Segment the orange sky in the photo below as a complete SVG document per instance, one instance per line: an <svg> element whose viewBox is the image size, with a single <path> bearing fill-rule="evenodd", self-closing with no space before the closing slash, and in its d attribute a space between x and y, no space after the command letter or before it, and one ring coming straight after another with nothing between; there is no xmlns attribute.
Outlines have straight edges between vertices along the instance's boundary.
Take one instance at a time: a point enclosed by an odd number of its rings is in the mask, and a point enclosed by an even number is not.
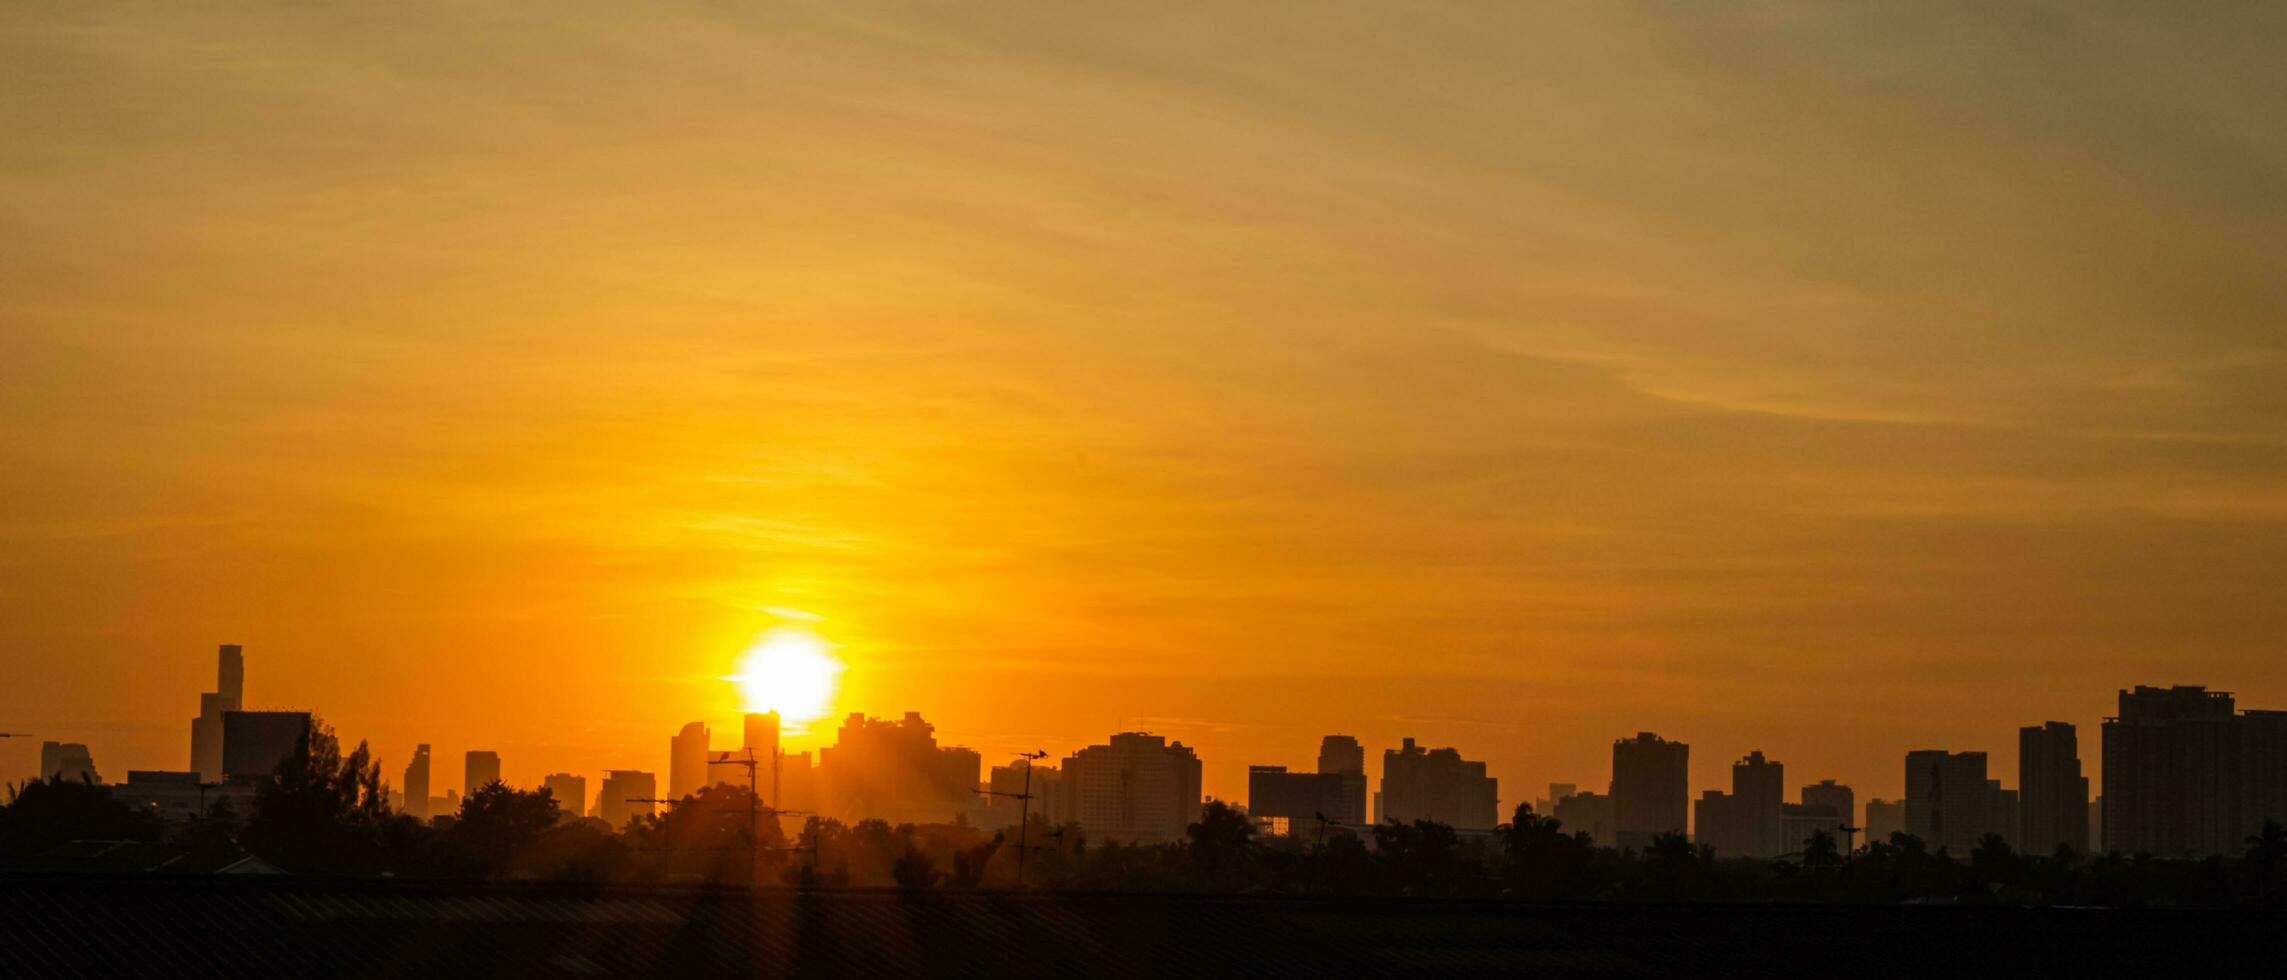
<svg viewBox="0 0 2287 980"><path fill-rule="evenodd" d="M1409 3L953 5L409 5L225 13L181 6L18 5L0 14L0 728L90 743L105 774L180 766L217 642L245 643L252 702L314 708L399 770L414 743L501 750L509 778L665 764L667 737L694 717L731 728L738 652L794 609L846 659L840 709L925 715L986 755L1075 748L1125 725L1200 746L1210 794L1241 796L1247 763L1309 764L1328 730L1386 747L1407 734L1490 760L1511 804L1557 780L1602 785L1612 738L1648 728L1693 743L1695 790L1754 747L1788 763L1790 786L1829 776L1893 797L1908 748L1986 749L2012 785L2016 725L2076 721L2093 774L2095 725L2122 684L2204 683L2287 708L2287 275L2287 18L2275 4L2211 5L2196 19L2133 3L1662 6ZM0 741L0 773L27 773L33 745Z"/></svg>

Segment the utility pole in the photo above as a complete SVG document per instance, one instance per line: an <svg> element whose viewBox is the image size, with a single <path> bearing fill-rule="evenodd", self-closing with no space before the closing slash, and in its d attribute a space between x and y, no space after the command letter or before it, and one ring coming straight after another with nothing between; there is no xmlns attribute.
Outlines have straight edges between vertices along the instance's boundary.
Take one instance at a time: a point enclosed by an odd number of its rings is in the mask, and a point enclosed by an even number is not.
<svg viewBox="0 0 2287 980"><path fill-rule="evenodd" d="M750 819L747 826L748 842L750 853L750 881L754 880L759 864L760 845L759 838L760 805L757 784L757 762L750 746L743 749L746 755L744 759L734 759L729 751L723 752L718 759L710 760L709 765L725 765L740 766L745 769L748 777Z"/></svg>
<svg viewBox="0 0 2287 980"><path fill-rule="evenodd" d="M661 860L660 881L665 884L671 874L672 827L673 823L672 816L673 808L684 801L658 798L628 798L625 802L635 803L664 804L669 812L661 817Z"/></svg>
<svg viewBox="0 0 2287 980"><path fill-rule="evenodd" d="M1864 828L1849 825L1847 819L1837 829L1845 834L1845 844L1843 850L1843 858L1846 863L1850 860L1855 851L1855 835Z"/></svg>
<svg viewBox="0 0 2287 980"><path fill-rule="evenodd" d="M1020 800L1019 839L1017 844L1018 858L1015 887L1020 891L1023 885L1024 871L1028 848L1027 839L1029 827L1029 800L1033 798L1029 791L1033 761L1048 756L1044 749L1032 752L1020 754L1017 758L1024 761L1024 778L1023 791L1018 794L1009 794L988 789L972 791L982 795L993 797L1014 798Z"/></svg>

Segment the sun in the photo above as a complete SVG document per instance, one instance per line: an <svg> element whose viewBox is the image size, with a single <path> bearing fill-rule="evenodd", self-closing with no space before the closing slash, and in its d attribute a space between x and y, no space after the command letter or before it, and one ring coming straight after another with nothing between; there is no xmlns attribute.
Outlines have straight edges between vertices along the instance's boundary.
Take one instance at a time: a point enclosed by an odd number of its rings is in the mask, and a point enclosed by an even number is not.
<svg viewBox="0 0 2287 980"><path fill-rule="evenodd" d="M804 726L830 715L843 664L832 655L830 644L813 632L797 627L778 627L767 632L741 656L736 673L727 677L738 686L744 712L778 711L782 723L790 727Z"/></svg>

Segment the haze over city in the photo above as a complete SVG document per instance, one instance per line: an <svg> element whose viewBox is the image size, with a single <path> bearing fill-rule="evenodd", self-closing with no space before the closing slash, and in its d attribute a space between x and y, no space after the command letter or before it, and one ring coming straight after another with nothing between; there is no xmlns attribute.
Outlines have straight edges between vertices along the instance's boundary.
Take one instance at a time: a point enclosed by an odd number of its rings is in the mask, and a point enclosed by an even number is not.
<svg viewBox="0 0 2287 980"><path fill-rule="evenodd" d="M790 749L829 745L836 718L916 711L989 760L1147 729L1197 748L1209 797L1244 798L1248 764L1307 765L1325 733L1462 748L1502 781L1502 815L1552 782L1602 783L1615 739L1650 729L1692 743L1695 794L1751 749L1894 800L1908 749L1980 750L2014 773L2018 726L2073 722L2093 780L2095 733L2122 686L2205 683L2253 706L2285 705L2287 433L2280 12L2248 3L2194 19L2123 3L1853 14L1810 2L1678 10L1329 3L1306 20L1243 4L1208 22L1181 8L784 5L747 13L561 5L546 16L418 2L376 10L12 9L0 22L0 728L89 744L106 771L180 769L219 642L249 651L248 706L310 709L399 772L416 744L499 751L508 782L531 787L552 771L666 770L666 738L695 718L725 731L784 691L746 681L750 651L789 635L842 669L788 717ZM0 777L32 775L37 742L0 739Z"/></svg>

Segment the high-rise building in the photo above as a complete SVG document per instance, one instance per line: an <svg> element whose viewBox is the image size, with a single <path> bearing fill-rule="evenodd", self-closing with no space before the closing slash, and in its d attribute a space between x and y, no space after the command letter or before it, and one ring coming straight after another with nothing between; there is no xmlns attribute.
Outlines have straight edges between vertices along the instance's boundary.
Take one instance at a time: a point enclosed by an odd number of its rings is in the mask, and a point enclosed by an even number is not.
<svg viewBox="0 0 2287 980"><path fill-rule="evenodd" d="M1905 805L1903 801L1888 801L1878 798L1872 798L1866 803L1864 820L1865 840L1869 843L1888 843L1892 835L1905 832Z"/></svg>
<svg viewBox="0 0 2287 980"><path fill-rule="evenodd" d="M91 754L86 744L44 741L40 751L40 774L43 779L59 779L66 782L102 783Z"/></svg>
<svg viewBox="0 0 2287 980"><path fill-rule="evenodd" d="M1078 822L1090 839L1126 843L1161 843L1181 839L1191 823L1198 822L1202 806L1200 761L1191 748L1149 733L1127 732L1112 735L1107 743L1084 748L1065 759L1061 767L1071 820Z"/></svg>
<svg viewBox="0 0 2287 980"><path fill-rule="evenodd" d="M404 811L416 820L427 821L432 815L430 791L431 747L426 742L418 745L406 769L403 783Z"/></svg>
<svg viewBox="0 0 2287 980"><path fill-rule="evenodd" d="M711 734L704 722L693 721L687 724L671 740L670 771L669 777L671 797L678 800L694 795L702 789L719 781L710 771Z"/></svg>
<svg viewBox="0 0 2287 980"><path fill-rule="evenodd" d="M223 751L222 768L225 779L260 779L272 775L282 763L302 748L311 728L311 715L307 712L234 710L223 713Z"/></svg>
<svg viewBox="0 0 2287 980"><path fill-rule="evenodd" d="M2019 828L2021 848L2032 854L2047 855L2062 846L2078 853L2086 850L2089 837L2087 825L2088 783L2077 754L2077 734L2074 725L2051 720L2043 725L2021 727L2019 745Z"/></svg>
<svg viewBox="0 0 2287 980"><path fill-rule="evenodd" d="M656 812L654 803L636 801L648 800L656 796L656 779L653 773L640 771L609 770L601 784L596 811L597 816L616 830L623 830L629 821L638 816L651 816Z"/></svg>
<svg viewBox="0 0 2287 980"><path fill-rule="evenodd" d="M1801 803L1807 806L1823 806L1828 808L1846 824L1855 823L1856 813L1854 793L1851 786L1840 784L1830 778L1817 783L1803 786L1800 793Z"/></svg>
<svg viewBox="0 0 2287 980"><path fill-rule="evenodd" d="M1376 808L1379 821L1406 823L1427 820L1466 830L1489 830L1499 824L1497 780L1489 776L1484 762L1467 760L1454 748L1423 749L1409 736L1398 749L1386 750Z"/></svg>
<svg viewBox="0 0 2287 980"><path fill-rule="evenodd" d="M501 781L501 759L497 752L486 750L470 750L464 756L464 796L472 796L492 783Z"/></svg>
<svg viewBox="0 0 2287 980"><path fill-rule="evenodd" d="M190 770L198 773L204 782L218 782L224 778L222 717L225 712L240 710L243 706L244 667L241 647L234 643L219 646L216 691L202 693L200 715L192 721Z"/></svg>
<svg viewBox="0 0 2287 980"><path fill-rule="evenodd" d="M1847 823L1831 803L1790 803L1782 805L1780 818L1783 849L1776 857L1790 857L1799 855L1806 851L1816 834L1823 833L1832 839L1838 850L1851 845L1842 829Z"/></svg>
<svg viewBox="0 0 2287 980"><path fill-rule="evenodd" d="M1755 751L1732 766L1732 790L1728 794L1711 790L1704 793L1697 807L1694 840L1714 848L1719 855L1772 858L1789 853L1783 821L1783 764L1767 760L1761 751Z"/></svg>
<svg viewBox="0 0 2287 980"><path fill-rule="evenodd" d="M837 733L837 744L819 750L818 777L828 813L850 819L879 818L895 823L946 822L968 809L980 784L982 758L975 751L955 746L939 747L933 728L918 712L908 712L897 721L869 718L859 712L849 715ZM767 797L770 791L771 762L758 752L760 789Z"/></svg>
<svg viewBox="0 0 2287 980"><path fill-rule="evenodd" d="M1904 832L1921 839L1933 850L1944 848L1956 857L1966 858L1986 833L2003 833L2007 828L1994 825L1997 808L1993 786L1987 779L1987 755L1982 752L1953 753L1942 750L1916 750L1906 755Z"/></svg>
<svg viewBox="0 0 2287 980"><path fill-rule="evenodd" d="M743 718L744 748L751 752L751 756L757 763L757 788L765 802L772 806L784 806L779 800L782 790L782 766L779 759L781 719L777 711L746 713ZM970 788L974 788L976 768L972 766L969 778L971 784Z"/></svg>
<svg viewBox="0 0 2287 980"><path fill-rule="evenodd" d="M2249 735L2236 712L2232 695L2200 686L2140 687L2118 692L2118 715L2104 720L2102 736L2105 811L2102 819L2106 849L2168 857L2213 855L2236 851L2254 828L2247 826L2250 808L2245 805L2250 783L2242 763Z"/></svg>
<svg viewBox="0 0 2287 980"><path fill-rule="evenodd" d="M558 805L560 812L575 818L582 818L588 815L588 801L586 791L586 779L578 775L566 773L556 773L544 776L543 787L548 792Z"/></svg>
<svg viewBox="0 0 2287 980"><path fill-rule="evenodd" d="M1689 746L1685 743L1666 740L1651 732L1640 732L1633 738L1614 741L1611 792L1615 813L1617 845L1623 848L1645 848L1660 834L1686 832L1689 816L1688 764Z"/></svg>
<svg viewBox="0 0 2287 980"><path fill-rule="evenodd" d="M1590 792L1575 792L1554 798L1552 802L1552 814L1560 823L1559 830L1567 834L1583 832L1589 833L1597 845L1609 847L1617 846L1617 832L1613 800L1609 795Z"/></svg>
<svg viewBox="0 0 2287 980"><path fill-rule="evenodd" d="M984 801L982 827L988 831L1016 826L1023 814L1052 823L1060 822L1069 809L1061 771L1052 766L1038 765L1031 760L1021 760L1010 765L990 767L986 788L992 792Z"/></svg>
<svg viewBox="0 0 2287 980"><path fill-rule="evenodd" d="M1342 789L1337 809L1326 811L1327 818L1337 823L1354 826L1366 825L1369 821L1367 810L1367 778L1365 774L1365 752L1358 739L1348 735L1336 734L1323 737L1318 758L1318 774L1339 776Z"/></svg>
<svg viewBox="0 0 2287 980"><path fill-rule="evenodd" d="M1578 792L1577 784L1551 782L1547 796L1535 799L1533 806L1536 813L1543 816L1553 816L1555 802Z"/></svg>

